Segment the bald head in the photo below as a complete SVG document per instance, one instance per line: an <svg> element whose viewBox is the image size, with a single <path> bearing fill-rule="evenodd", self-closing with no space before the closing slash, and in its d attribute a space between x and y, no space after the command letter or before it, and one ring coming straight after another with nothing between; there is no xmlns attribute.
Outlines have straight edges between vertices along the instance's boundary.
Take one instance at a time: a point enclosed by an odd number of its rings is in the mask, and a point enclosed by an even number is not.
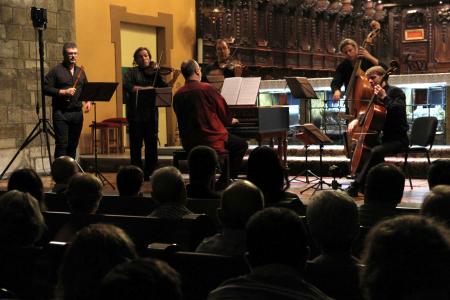
<svg viewBox="0 0 450 300"><path fill-rule="evenodd" d="M186 200L186 190L184 182L182 175L178 169L171 166L158 169L153 173L151 178L152 196L156 200L161 203L176 203L185 204Z"/></svg>
<svg viewBox="0 0 450 300"><path fill-rule="evenodd" d="M201 74L201 70L198 64L195 60L191 59L182 62L181 67L181 72L186 80L195 80L200 81L202 75Z"/></svg>
<svg viewBox="0 0 450 300"><path fill-rule="evenodd" d="M55 159L51 167L51 174L54 181L58 184L67 184L69 180L72 176L78 172L78 167L75 161L72 157L68 156L62 156Z"/></svg>
<svg viewBox="0 0 450 300"><path fill-rule="evenodd" d="M260 210L264 207L264 198L262 193L258 187L252 183L246 180L239 180L230 185L223 193L221 203L221 207L218 211L219 217L224 226L228 228L243 229L249 218L256 212Z"/></svg>

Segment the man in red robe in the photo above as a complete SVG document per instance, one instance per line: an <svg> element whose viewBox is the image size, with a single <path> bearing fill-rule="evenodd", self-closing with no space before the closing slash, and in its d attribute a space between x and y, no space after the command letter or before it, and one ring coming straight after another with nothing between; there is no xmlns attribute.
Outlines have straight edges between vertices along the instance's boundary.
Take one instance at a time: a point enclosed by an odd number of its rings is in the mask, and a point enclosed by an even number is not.
<svg viewBox="0 0 450 300"><path fill-rule="evenodd" d="M219 155L223 153L227 150L229 154L230 164L230 174L232 178L236 178L239 172L241 163L248 147L247 141L228 133L226 127L238 123L238 120L231 117L226 101L210 84L206 83L200 82L202 74L198 63L194 60L185 60L181 66L181 71L185 79L185 85L176 92L173 102L173 107L177 117L181 140L184 150L188 152L194 147L200 145L206 145L216 150Z"/></svg>

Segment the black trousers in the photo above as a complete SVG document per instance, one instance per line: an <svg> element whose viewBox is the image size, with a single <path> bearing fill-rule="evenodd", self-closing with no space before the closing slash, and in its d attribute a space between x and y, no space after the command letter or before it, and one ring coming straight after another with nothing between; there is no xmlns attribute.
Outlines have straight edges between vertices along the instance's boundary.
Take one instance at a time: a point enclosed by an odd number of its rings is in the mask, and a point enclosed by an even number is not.
<svg viewBox="0 0 450 300"><path fill-rule="evenodd" d="M79 142L80 135L82 130L83 122L83 111L67 111L55 110L52 115L53 121L53 125L55 133L55 150L54 155L55 159L61 156L65 155L70 157L75 158L76 154L76 150Z"/></svg>
<svg viewBox="0 0 450 300"><path fill-rule="evenodd" d="M230 178L237 178L238 175L241 168L242 161L245 154L248 148L248 144L247 141L235 135L229 134L228 140L225 144L225 149L229 151L230 169Z"/></svg>
<svg viewBox="0 0 450 300"><path fill-rule="evenodd" d="M130 152L131 164L140 167L144 172L145 176L150 176L153 172L156 166L158 158L157 155L157 143L158 139L157 134L157 130L155 127L155 121L151 122L129 121L129 130L130 148ZM145 145L145 165L143 164L142 159L142 151L143 141Z"/></svg>
<svg viewBox="0 0 450 300"><path fill-rule="evenodd" d="M380 163L384 162L384 158L387 156L396 154L406 149L407 145L407 140L406 142L401 140L395 140L397 141L384 142L381 144L376 146L371 149L369 154L359 169L356 176L355 181L360 187L362 190L364 187L365 181L367 174L372 167Z"/></svg>

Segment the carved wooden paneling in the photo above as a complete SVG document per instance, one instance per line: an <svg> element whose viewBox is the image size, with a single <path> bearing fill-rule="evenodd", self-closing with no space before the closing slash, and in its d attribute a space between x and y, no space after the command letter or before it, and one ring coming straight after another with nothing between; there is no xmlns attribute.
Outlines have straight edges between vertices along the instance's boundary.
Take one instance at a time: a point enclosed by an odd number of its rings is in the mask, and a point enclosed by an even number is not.
<svg viewBox="0 0 450 300"><path fill-rule="evenodd" d="M343 38L352 38L361 44L370 31L369 23L374 17L382 24L382 32L370 50L373 55L387 64L392 58L400 61L402 71L413 73L449 71L450 67L450 46L449 5L419 6L391 6L383 8L381 3L369 3L365 0L197 0L197 33L204 41L204 64L211 63L215 58L214 41L218 38L224 38L230 41L230 47L237 57L246 65L249 72L255 73L259 71L268 76L303 75L310 76L331 74L342 58L337 47ZM424 29L424 38L420 40L405 40L406 29ZM221 6L220 13L213 18L207 12L216 4Z"/></svg>

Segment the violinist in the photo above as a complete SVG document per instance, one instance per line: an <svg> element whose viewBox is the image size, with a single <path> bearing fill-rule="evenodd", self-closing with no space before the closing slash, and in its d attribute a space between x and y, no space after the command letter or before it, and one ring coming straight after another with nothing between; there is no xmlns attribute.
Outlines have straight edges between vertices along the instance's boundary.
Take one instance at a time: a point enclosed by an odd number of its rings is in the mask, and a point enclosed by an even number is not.
<svg viewBox="0 0 450 300"><path fill-rule="evenodd" d="M75 158L78 144L83 124L83 114L82 109L83 105L79 98L84 85L88 81L84 70L76 65L78 54L77 44L70 42L63 44L62 54L63 52L63 62L52 68L46 75L44 81L44 94L52 97L52 117L55 136L55 150L54 155L55 159L61 156L68 156ZM90 102L85 102L85 112L89 112L91 106Z"/></svg>
<svg viewBox="0 0 450 300"><path fill-rule="evenodd" d="M148 48L140 47L135 50L133 57L133 68L130 68L124 77L123 83L124 93L124 102L126 105L126 115L129 127L130 151L131 164L140 167L144 172L144 179L148 181L156 166L157 160L158 124L158 111L156 106L145 99L137 97L138 91L144 89L170 86L162 78L158 64L151 61L152 56ZM142 146L143 141L145 145L145 165L143 164L141 156ZM170 83L175 82L180 72L174 72L173 77Z"/></svg>
<svg viewBox="0 0 450 300"><path fill-rule="evenodd" d="M351 39L347 38L342 40L339 46L339 49L342 54L344 54L345 59L337 66L336 71L331 83L332 97L333 101L338 101L341 97L341 88L343 84L346 89L351 79L351 74L352 74L355 63L358 58L361 58L361 69L365 72L369 68L373 66L382 65L383 67L387 67L383 64L380 64L379 60L368 52L364 47L358 47L357 43Z"/></svg>
<svg viewBox="0 0 450 300"><path fill-rule="evenodd" d="M205 72L207 76L212 75L222 75L226 78L231 77L240 77L242 74L242 66L240 62L233 58L233 57L230 53L229 47L227 43L224 39L217 40L215 45L216 51L217 60L206 67Z"/></svg>
<svg viewBox="0 0 450 300"><path fill-rule="evenodd" d="M396 154L407 148L409 143L407 134L408 128L406 113L406 105L405 94L400 88L390 85L382 79L386 71L382 66L375 66L368 69L365 73L372 87L377 102L386 108L386 117L380 137L380 144L372 148L368 157L360 166L358 169L355 180L346 191L351 196L356 197L359 191L363 192L364 184L366 175L371 167L383 162L386 156ZM350 135L358 125L359 120L355 119L349 123L348 130Z"/></svg>

